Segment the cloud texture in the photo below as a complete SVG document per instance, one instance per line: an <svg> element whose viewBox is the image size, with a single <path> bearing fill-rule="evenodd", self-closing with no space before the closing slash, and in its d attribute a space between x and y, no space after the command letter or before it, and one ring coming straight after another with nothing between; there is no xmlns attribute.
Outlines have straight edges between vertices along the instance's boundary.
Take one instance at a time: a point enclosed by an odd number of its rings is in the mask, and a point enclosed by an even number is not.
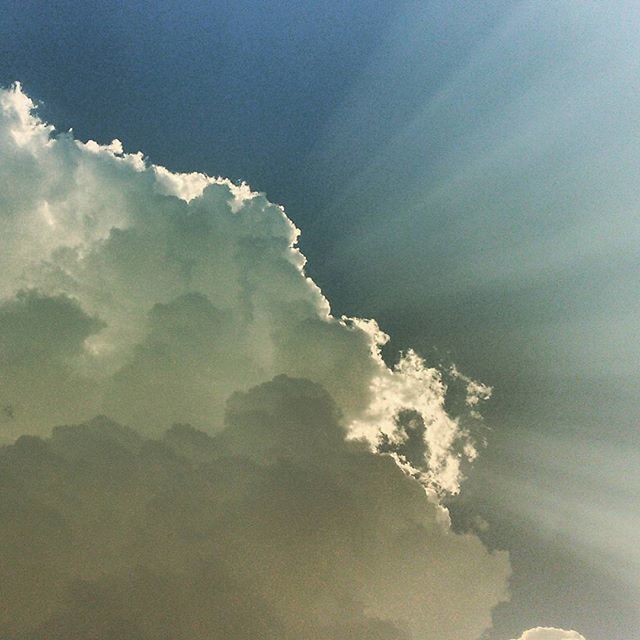
<svg viewBox="0 0 640 640"><path fill-rule="evenodd" d="M524 632L522 636L517 640L585 640L585 638L576 631L559 629L548 627L538 627Z"/></svg>
<svg viewBox="0 0 640 640"><path fill-rule="evenodd" d="M141 154L124 154L118 140L107 146L76 141L70 133L58 135L33 115L33 104L18 86L1 94L0 227L0 308L4 377L14 381L0 399L14 416L2 426L5 436L47 431L53 422L79 422L101 412L147 433L160 432L176 421L188 422L213 432L220 430L225 402L232 392L246 389L282 373L322 384L337 402L352 433L375 443L380 431L398 437L396 417L400 410L413 409L426 421L424 479L435 490L457 491L461 460L475 457L475 446L461 418L451 419L444 410L445 387L441 375L410 351L391 371L380 358L380 347L388 339L371 320L332 318L327 300L303 271L305 259L295 247L298 231L281 209L247 187L197 174L176 174L146 163Z"/></svg>
<svg viewBox="0 0 640 640"><path fill-rule="evenodd" d="M454 534L437 495L458 490L464 461L475 458L471 410L453 419L445 410L446 381L411 351L389 369L379 353L387 338L372 320L332 318L327 300L304 272L304 258L295 247L298 231L282 210L245 186L197 174L175 174L147 163L141 154L125 154L118 140L107 146L80 142L37 120L30 99L16 86L0 94L0 433L7 444L0 450L0 510L8 526L1 528L0 634L8 638L259 638L472 640L490 625L491 608L506 597L507 557L487 551L475 536ZM463 377L472 411L489 390Z"/></svg>

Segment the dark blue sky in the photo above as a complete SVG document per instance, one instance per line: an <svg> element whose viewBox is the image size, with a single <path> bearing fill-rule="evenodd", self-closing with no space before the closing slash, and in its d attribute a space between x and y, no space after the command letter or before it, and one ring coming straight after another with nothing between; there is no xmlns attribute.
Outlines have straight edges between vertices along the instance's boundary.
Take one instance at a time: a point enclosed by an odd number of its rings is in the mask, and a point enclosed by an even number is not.
<svg viewBox="0 0 640 640"><path fill-rule="evenodd" d="M512 603L498 608L493 640L515 637L524 629L541 623L580 630L590 640L631 637L640 624L637 609L639 459L638 418L638 216L639 208L637 130L640 113L640 12L633 3L467 2L395 2L370 0L305 2L52 1L3 1L0 22L0 84L21 81L44 118L82 138L106 142L118 137L128 151L142 150L154 162L182 172L196 170L246 181L280 204L303 231L302 244L311 272L338 312L376 317L393 338L392 349L413 346L434 362L451 363L495 386L495 399L486 410L490 444L452 510L461 527L479 514L492 525L484 539L511 551L514 570Z"/></svg>
<svg viewBox="0 0 640 640"><path fill-rule="evenodd" d="M62 129L73 127L78 137L121 138L129 149L142 148L149 157L176 170L200 170L248 181L276 201L285 203L301 226L318 216L330 193L355 171L353 163L368 157L437 90L441 83L492 26L497 9L462 23L458 20L466 11L460 6L443 12L434 8L433 37L419 41L405 67L388 70L374 100L342 145L332 169L312 165L310 159L339 107L349 103L351 90L380 48L389 26L407 4L361 0L348 3L327 1L319 3L272 2L52 2L15 2L2 22L1 76L4 84L18 78L29 92L37 91L42 113Z"/></svg>

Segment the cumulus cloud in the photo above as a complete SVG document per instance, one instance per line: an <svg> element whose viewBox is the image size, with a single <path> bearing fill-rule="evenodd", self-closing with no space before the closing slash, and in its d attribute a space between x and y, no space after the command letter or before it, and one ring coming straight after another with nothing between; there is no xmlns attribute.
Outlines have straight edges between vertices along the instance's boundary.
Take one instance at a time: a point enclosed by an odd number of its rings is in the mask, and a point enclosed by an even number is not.
<svg viewBox="0 0 640 640"><path fill-rule="evenodd" d="M491 624L491 608L506 597L507 555L488 551L475 536L454 534L437 496L458 491L464 462L477 455L467 415L451 416L445 411L446 384L443 375L410 350L389 368L380 354L387 337L372 320L332 317L328 301L304 272L305 260L296 247L298 231L281 208L246 186L198 174L176 174L148 163L141 153L127 154L117 139L109 145L78 141L38 120L30 99L17 86L0 94L0 433L6 444L0 451L0 510L3 514L0 601L0 634L12 640L43 638L275 638L408 640L435 636L440 640L472 640ZM465 379L474 399L489 393Z"/></svg>
<svg viewBox="0 0 640 640"><path fill-rule="evenodd" d="M321 383L337 401L353 437L366 438L375 448L381 433L398 440L398 415L411 409L425 422L421 479L434 491L458 491L462 462L476 455L470 432L443 410L446 387L440 373L410 351L390 370L379 353L388 338L373 321L332 317L327 299L304 273L304 258L295 246L299 232L281 209L247 187L197 173L179 174L148 164L140 153L126 154L118 139L107 145L74 140L70 133L58 134L34 115L33 102L17 86L1 93L0 156L0 332L4 345L29 343L41 310L66 300L67 318L62 308L41 338L56 347L46 357L47 367L31 366L32 384L12 370L0 373L16 381L12 388L2 390L1 404L17 407L11 422L3 425L4 436L13 437L22 433L46 433L53 421L79 422L101 412L145 432L161 431L175 422L189 422L213 433L221 428L225 402L234 391L243 390L283 373ZM12 354L11 367L28 367L26 354ZM21 321L10 325L19 305Z"/></svg>
<svg viewBox="0 0 640 640"><path fill-rule="evenodd" d="M566 630L548 627L538 627L524 632L518 640L585 640L585 638L577 632L572 630L568 631Z"/></svg>
<svg viewBox="0 0 640 640"><path fill-rule="evenodd" d="M438 517L438 506L429 501L423 489L386 456L375 456L360 442L347 440L338 407L321 385L280 375L272 381L233 395L228 404L225 428L213 437L188 425L176 425L158 439L148 439L103 417L78 426L57 427L48 440L25 436L0 451L4 487L2 509L12 515L1 529L3 590L0 626L11 637L44 637L211 638L407 639L428 637L435 631L441 640L473 639L489 626L491 606L504 596L505 555L489 553L476 537L456 535Z"/></svg>

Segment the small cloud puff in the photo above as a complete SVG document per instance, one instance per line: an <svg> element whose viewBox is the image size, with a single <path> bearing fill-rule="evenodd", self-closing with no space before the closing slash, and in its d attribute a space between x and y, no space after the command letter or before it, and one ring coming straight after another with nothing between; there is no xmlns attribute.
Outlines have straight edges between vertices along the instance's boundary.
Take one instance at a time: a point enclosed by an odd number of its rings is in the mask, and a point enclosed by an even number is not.
<svg viewBox="0 0 640 640"><path fill-rule="evenodd" d="M525 631L518 640L586 640L582 635L575 631L571 630L566 630L548 627L538 627L536 628Z"/></svg>

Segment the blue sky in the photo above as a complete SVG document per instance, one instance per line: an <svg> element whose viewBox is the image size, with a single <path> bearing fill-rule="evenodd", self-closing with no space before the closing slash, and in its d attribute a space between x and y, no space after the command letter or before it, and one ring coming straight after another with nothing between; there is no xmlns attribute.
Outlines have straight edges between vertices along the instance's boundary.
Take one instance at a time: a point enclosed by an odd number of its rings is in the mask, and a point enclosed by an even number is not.
<svg viewBox="0 0 640 640"><path fill-rule="evenodd" d="M590 640L626 639L638 627L640 492L638 289L640 66L640 8L634 2L338 2L56 2L15 1L6 3L0 23L0 82L6 86L17 79L39 104L41 116L82 139L122 140L128 151L144 150L152 161L178 171L196 170L246 181L280 204L303 232L300 246L309 259L309 272L331 300L335 312L376 318L393 339L389 353L412 346L432 362L457 366L494 387L494 399L485 408L488 445L450 509L460 529L480 516L491 525L482 535L487 544L510 550L513 565L512 602L496 609L491 640L509 638L539 623L578 629Z"/></svg>

